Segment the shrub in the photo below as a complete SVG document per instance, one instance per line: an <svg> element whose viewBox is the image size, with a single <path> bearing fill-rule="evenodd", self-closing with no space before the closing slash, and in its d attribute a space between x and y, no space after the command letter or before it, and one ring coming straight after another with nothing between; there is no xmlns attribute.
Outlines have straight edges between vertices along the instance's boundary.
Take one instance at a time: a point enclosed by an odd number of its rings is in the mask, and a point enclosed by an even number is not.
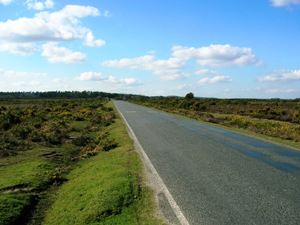
<svg viewBox="0 0 300 225"><path fill-rule="evenodd" d="M74 145L82 147L88 145L92 140L93 139L85 135L83 135L79 137L73 139L72 142Z"/></svg>
<svg viewBox="0 0 300 225"><path fill-rule="evenodd" d="M29 139L33 142L42 142L44 139L44 137L42 133L36 130L35 130L31 132L28 136Z"/></svg>
<svg viewBox="0 0 300 225"><path fill-rule="evenodd" d="M102 122L104 126L108 126L113 123L113 119L115 119L115 117L116 117L114 112L108 112L104 113L102 118Z"/></svg>
<svg viewBox="0 0 300 225"><path fill-rule="evenodd" d="M293 115L293 120L292 118L293 122L300 123L300 110L296 111Z"/></svg>
<svg viewBox="0 0 300 225"><path fill-rule="evenodd" d="M15 136L18 138L23 139L23 140L27 138L27 137L30 133L32 130L32 129L29 125L25 124L19 124L15 126L11 129L11 131L14 135Z"/></svg>
<svg viewBox="0 0 300 225"><path fill-rule="evenodd" d="M100 146L101 150L106 151L108 151L117 147L118 145L115 139L113 138L106 138L102 140L100 144Z"/></svg>

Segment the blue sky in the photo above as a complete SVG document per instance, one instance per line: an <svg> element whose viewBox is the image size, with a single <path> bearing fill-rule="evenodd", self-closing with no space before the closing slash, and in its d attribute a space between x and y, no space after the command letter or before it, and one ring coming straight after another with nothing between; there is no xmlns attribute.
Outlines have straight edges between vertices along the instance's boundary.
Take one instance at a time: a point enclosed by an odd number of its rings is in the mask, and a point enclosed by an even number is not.
<svg viewBox="0 0 300 225"><path fill-rule="evenodd" d="M230 1L218 0L205 1L197 0L174 1L168 0L127 0L67 1L46 0L38 1L0 0L0 91L65 91L82 90L138 94L153 96L158 95L176 95L183 96L190 91L200 97L239 98L300 98L300 0L234 0Z"/></svg>

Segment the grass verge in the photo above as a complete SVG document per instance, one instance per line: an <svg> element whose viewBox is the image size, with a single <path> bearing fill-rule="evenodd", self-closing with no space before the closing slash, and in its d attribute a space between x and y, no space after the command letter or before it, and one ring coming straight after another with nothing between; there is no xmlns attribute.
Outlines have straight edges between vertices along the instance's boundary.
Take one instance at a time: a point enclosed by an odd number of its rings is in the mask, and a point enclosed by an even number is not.
<svg viewBox="0 0 300 225"><path fill-rule="evenodd" d="M19 155L5 158L0 158L0 225L23 224L30 219L30 217L37 200L37 193L46 188L50 179L50 175L53 167L50 163L40 157L39 156L38 151L33 150L31 151L23 152Z"/></svg>
<svg viewBox="0 0 300 225"><path fill-rule="evenodd" d="M138 155L134 150L132 141L129 137L126 128L118 116L112 125L106 128L109 134L109 137L117 141L118 147L109 151L101 151L95 156L81 161L77 167L67 176L68 182L64 183L59 190L54 203L47 213L43 224L47 225L66 224L64 225L73 224L128 224L132 225L137 224L162 224L164 223L155 217L155 205L152 191L144 184L142 175L143 171L142 162ZM113 107L112 101L109 106Z"/></svg>

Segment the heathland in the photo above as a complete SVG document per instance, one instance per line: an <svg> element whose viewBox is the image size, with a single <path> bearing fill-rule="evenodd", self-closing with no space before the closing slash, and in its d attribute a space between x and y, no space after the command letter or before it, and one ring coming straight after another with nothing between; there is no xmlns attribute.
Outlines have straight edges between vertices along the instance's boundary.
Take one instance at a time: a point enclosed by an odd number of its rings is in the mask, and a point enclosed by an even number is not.
<svg viewBox="0 0 300 225"><path fill-rule="evenodd" d="M155 215L156 208L152 191L145 184L142 163L112 102L110 98L126 100L146 106L192 118L204 122L211 123L251 135L255 135L300 149L300 99L289 100L275 99L230 99L196 98L191 92L184 97L151 97L136 95L114 94L98 92L19 92L17 93L0 93L0 225L25 224L164 224Z"/></svg>
<svg viewBox="0 0 300 225"><path fill-rule="evenodd" d="M145 184L143 178L143 168L140 158L134 150L133 144L127 133L126 129L115 110L113 103L107 98L102 96L81 98L77 96L70 98L65 98L61 96L44 98L28 97L26 98L9 97L0 99L0 225L21 224L163 224L155 216L155 205L152 192Z"/></svg>

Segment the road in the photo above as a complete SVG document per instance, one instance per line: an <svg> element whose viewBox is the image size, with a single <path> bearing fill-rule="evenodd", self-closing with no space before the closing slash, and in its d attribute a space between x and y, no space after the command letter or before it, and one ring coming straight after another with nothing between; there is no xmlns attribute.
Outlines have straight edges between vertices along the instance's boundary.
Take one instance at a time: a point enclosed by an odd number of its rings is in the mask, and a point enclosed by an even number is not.
<svg viewBox="0 0 300 225"><path fill-rule="evenodd" d="M184 215L190 225L195 224L214 224L218 225L227 224L233 225L238 224L244 225L251 224L300 224L300 151L295 150L223 129L148 108L121 101L114 101L116 105L133 131L143 149Z"/></svg>

